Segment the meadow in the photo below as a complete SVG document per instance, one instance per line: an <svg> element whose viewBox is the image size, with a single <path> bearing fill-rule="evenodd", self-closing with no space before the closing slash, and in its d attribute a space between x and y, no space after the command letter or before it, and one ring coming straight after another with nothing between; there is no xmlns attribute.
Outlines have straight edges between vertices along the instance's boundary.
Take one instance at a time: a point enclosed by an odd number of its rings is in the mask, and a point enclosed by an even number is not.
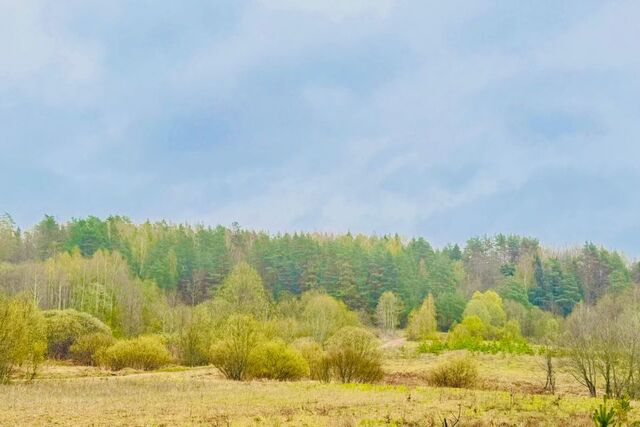
<svg viewBox="0 0 640 427"><path fill-rule="evenodd" d="M171 367L152 372L145 372L128 369L114 372L94 367L84 367L58 362L47 362L34 380L0 387L0 425L113 426L194 426L198 425L221 426L443 426L446 419L447 425L472 426L593 426L592 412L603 400L588 397L584 387L579 386L570 374L559 369L555 395L543 394L544 373L538 356L474 354L473 358L478 362L480 378L475 389L463 389L432 387L426 385L425 374L443 360L456 356L453 351L437 355L415 355L411 344L385 350L384 379L378 384L325 384L313 381L282 382L269 380L237 381L226 380L214 367L183 368ZM640 412L634 403L629 419L640 419Z"/></svg>

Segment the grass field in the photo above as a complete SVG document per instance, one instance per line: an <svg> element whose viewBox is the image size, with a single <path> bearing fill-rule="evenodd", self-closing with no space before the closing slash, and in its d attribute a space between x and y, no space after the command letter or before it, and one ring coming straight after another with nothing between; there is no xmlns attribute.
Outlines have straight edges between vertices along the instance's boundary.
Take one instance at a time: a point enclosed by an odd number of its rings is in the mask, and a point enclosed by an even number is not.
<svg viewBox="0 0 640 427"><path fill-rule="evenodd" d="M178 369L160 372L145 373L130 371L114 374L94 368L49 364L44 367L38 379L28 384L20 383L0 387L0 425L117 426L166 426L183 425L246 426L441 426L444 418L452 419L460 413L460 426L508 426L513 425L536 426L592 426L590 415L601 400L588 398L567 373L559 374L557 396L539 394L544 376L536 358L529 356L478 355L482 380L476 390L426 387L422 376L432 366L447 355L404 358L397 354L389 357L385 367L387 375L383 384L371 385L322 384L309 381L284 383L256 381L247 383L227 381L213 368ZM631 418L636 420L640 416L634 402Z"/></svg>

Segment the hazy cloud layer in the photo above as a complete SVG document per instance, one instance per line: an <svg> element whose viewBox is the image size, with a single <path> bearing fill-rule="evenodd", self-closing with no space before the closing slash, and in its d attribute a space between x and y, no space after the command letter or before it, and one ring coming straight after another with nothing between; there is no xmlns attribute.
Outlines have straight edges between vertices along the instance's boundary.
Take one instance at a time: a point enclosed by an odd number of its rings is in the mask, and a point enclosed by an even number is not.
<svg viewBox="0 0 640 427"><path fill-rule="evenodd" d="M313 230L422 235L440 244L483 233L510 232L533 235L552 245L580 244L589 239L639 255L640 203L636 190L640 183L640 106L639 3L634 1L502 2L489 1L415 2L396 0L313 1L267 0L229 2L91 1L0 0L0 209L12 213L19 224L29 226L49 212L65 220L76 215L122 213L136 220L153 219L228 224L236 220L243 226L274 231Z"/></svg>

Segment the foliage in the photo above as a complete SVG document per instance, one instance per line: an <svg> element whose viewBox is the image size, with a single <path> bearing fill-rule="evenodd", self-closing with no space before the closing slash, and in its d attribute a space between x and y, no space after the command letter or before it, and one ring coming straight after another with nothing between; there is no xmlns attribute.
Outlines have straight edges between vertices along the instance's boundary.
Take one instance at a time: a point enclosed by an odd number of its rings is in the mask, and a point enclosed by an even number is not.
<svg viewBox="0 0 640 427"><path fill-rule="evenodd" d="M596 427L611 427L615 426L616 422L615 423L616 412L614 408L608 408L606 398L604 403L600 404L598 408L594 410L592 417Z"/></svg>
<svg viewBox="0 0 640 427"><path fill-rule="evenodd" d="M256 270L246 263L242 262L235 266L224 282L218 293L218 296L229 303L231 309L234 313L251 315L258 319L266 319L269 309L269 301L262 284L262 280Z"/></svg>
<svg viewBox="0 0 640 427"><path fill-rule="evenodd" d="M454 323L458 323L462 320L462 316L466 305L466 298L458 292L444 292L446 293L439 294L435 300L435 308L437 319L438 328L442 331L446 331L450 329Z"/></svg>
<svg viewBox="0 0 640 427"><path fill-rule="evenodd" d="M51 310L43 312L46 323L47 349L49 357L60 359L68 359L70 348L77 339L84 335L98 333L110 335L112 330L98 319L87 313L79 312L72 309L66 310Z"/></svg>
<svg viewBox="0 0 640 427"><path fill-rule="evenodd" d="M430 371L427 378L430 385L441 387L466 388L473 388L477 382L478 376L478 367L476 362L470 357L457 357L448 360L442 363Z"/></svg>
<svg viewBox="0 0 640 427"><path fill-rule="evenodd" d="M323 382L329 382L331 379L331 368L329 359L326 352L323 350L322 346L310 338L300 338L293 343L293 347L297 349L306 361L309 367L309 375L310 379Z"/></svg>
<svg viewBox="0 0 640 427"><path fill-rule="evenodd" d="M107 367L113 370L120 370L126 368L130 368L144 370L150 370L157 369L170 363L171 361L171 356L165 345L164 339L157 335L146 335L137 337L132 339L122 340L105 349L98 351L95 357L100 365Z"/></svg>
<svg viewBox="0 0 640 427"><path fill-rule="evenodd" d="M334 334L341 328L345 326L357 326L359 322L355 313L349 311L345 304L328 295L315 292L311 292L302 296L302 327L305 334L310 336L320 344L324 344L329 337Z"/></svg>
<svg viewBox="0 0 640 427"><path fill-rule="evenodd" d="M399 317L403 309L402 301L391 291L386 291L381 295L376 308L376 319L380 328L387 332L393 331L397 328L399 321Z"/></svg>
<svg viewBox="0 0 640 427"><path fill-rule="evenodd" d="M223 373L227 378L235 380L243 380L247 378L250 366L252 353L261 340L259 326L258 322L250 316L242 315L235 315L229 318L224 328L223 338L219 341L213 344L210 350L210 362Z"/></svg>
<svg viewBox="0 0 640 427"><path fill-rule="evenodd" d="M598 387L598 381L602 380L605 396L618 398L627 395L635 398L640 392L640 382L638 367L640 363L640 337L637 332L640 328L640 316L636 305L617 298L603 298L595 307L579 304L565 323L563 342L567 349L569 366L575 378L586 387L591 395L595 397Z"/></svg>
<svg viewBox="0 0 640 427"><path fill-rule="evenodd" d="M249 366L249 376L256 378L262 378L273 379L282 381L287 380L297 380L309 374L309 366L306 360L298 351L281 341L270 341L259 344L251 354Z"/></svg>
<svg viewBox="0 0 640 427"><path fill-rule="evenodd" d="M473 315L469 315L463 319L462 323L454 326L447 336L447 342L451 348L466 348L480 344L488 335L487 330L487 326L483 320L479 316Z"/></svg>
<svg viewBox="0 0 640 427"><path fill-rule="evenodd" d="M433 336L437 329L436 312L433 296L430 294L423 302L419 309L415 310L410 314L406 332L408 339L417 341L429 339Z"/></svg>
<svg viewBox="0 0 640 427"><path fill-rule="evenodd" d="M97 365L96 355L100 352L115 344L116 341L112 335L102 332L97 332L79 336L70 347L69 354L71 359L78 363L85 365Z"/></svg>
<svg viewBox="0 0 640 427"><path fill-rule="evenodd" d="M327 341L327 354L329 363L339 380L344 383L355 382L373 382L382 378L383 374L381 366L381 355L375 338L369 331L356 327L348 326L341 329L332 337Z"/></svg>
<svg viewBox="0 0 640 427"><path fill-rule="evenodd" d="M452 343L449 341L443 341L435 340L422 342L417 348L417 353L439 354L448 350L467 350L474 353L479 353L496 354L500 353L507 354L521 354L532 355L536 354L535 350L525 341L512 342L503 340L495 341L468 341Z"/></svg>
<svg viewBox="0 0 640 427"><path fill-rule="evenodd" d="M32 301L25 296L8 299L0 294L0 384L6 383L10 381L15 368L25 366L27 370L27 376L34 377L37 368L44 358L46 347L46 340L44 318Z"/></svg>
<svg viewBox="0 0 640 427"><path fill-rule="evenodd" d="M172 336L171 347L180 363L189 366L205 365L209 362L210 348L216 336L220 334L226 320L231 315L231 305L226 301L215 297L215 299L202 303L194 307L180 306L175 309L176 323Z"/></svg>

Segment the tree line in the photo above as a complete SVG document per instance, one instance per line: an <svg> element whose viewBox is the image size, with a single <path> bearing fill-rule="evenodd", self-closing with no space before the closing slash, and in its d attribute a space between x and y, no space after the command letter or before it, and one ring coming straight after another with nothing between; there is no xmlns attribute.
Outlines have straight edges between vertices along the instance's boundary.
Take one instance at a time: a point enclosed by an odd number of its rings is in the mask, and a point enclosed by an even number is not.
<svg viewBox="0 0 640 427"><path fill-rule="evenodd" d="M381 294L389 291L401 298L403 319L431 293L439 307L460 305L478 291L493 289L505 299L515 301L526 307L535 306L559 315L568 315L579 301L593 304L608 293L622 292L640 279L640 264L631 264L619 253L588 243L581 248L556 251L541 247L536 239L511 235L471 238L462 249L457 244L435 249L423 238L404 239L396 235L374 236L343 234L299 233L274 235L242 229L236 224L228 228L169 224L165 221L136 224L124 217L113 216L103 220L92 216L63 223L48 215L30 230L24 231L17 228L9 215L0 217L0 286L13 292L26 289L37 291L39 304L48 308L72 307L84 310L87 304L93 304L107 316L127 315L113 312L117 305L130 305L145 292L145 283L152 283L163 292L186 304L194 305L210 299L236 264L243 261L254 267L260 275L267 291L276 299L283 295L298 295L311 290L322 290L346 303L350 309L373 314ZM452 322L441 321L445 328ZM103 286L91 288L96 282Z"/></svg>

